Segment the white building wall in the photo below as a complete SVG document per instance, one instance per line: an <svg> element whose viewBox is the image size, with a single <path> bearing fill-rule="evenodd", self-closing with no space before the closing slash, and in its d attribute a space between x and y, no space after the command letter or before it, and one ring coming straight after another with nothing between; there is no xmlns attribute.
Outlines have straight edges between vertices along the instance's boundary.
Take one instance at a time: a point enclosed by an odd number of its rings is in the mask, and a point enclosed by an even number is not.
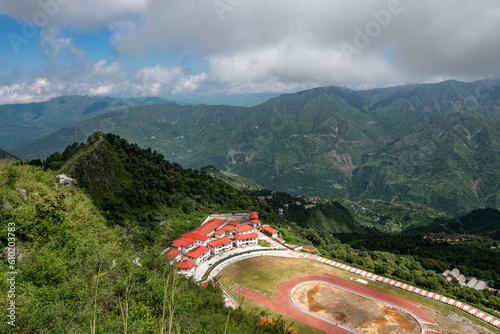
<svg viewBox="0 0 500 334"><path fill-rule="evenodd" d="M253 245L257 245L257 243L258 243L256 238L252 239L240 240L235 240L235 246L238 247Z"/></svg>

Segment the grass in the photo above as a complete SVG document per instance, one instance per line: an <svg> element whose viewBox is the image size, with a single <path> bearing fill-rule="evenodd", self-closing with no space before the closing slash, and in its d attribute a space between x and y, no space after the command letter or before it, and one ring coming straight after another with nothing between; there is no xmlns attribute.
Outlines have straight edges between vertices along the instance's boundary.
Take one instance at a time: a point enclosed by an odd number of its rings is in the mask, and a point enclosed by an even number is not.
<svg viewBox="0 0 500 334"><path fill-rule="evenodd" d="M274 299L277 290L282 284L291 279L302 276L331 274L347 280L360 278L358 276L330 266L315 261L304 259L269 257L258 257L237 262L224 270L220 275L219 282L229 289L240 285L259 293L267 297ZM419 303L447 315L453 313L470 320L474 323L489 329L492 332L500 334L499 330L464 312L448 305L378 282L368 281L368 286L375 289L397 296ZM276 317L279 313L245 298L243 305L244 308L254 308L258 310L262 310ZM309 333L310 331L300 331L296 330L300 333ZM238 300L238 294L234 297ZM295 320L296 324L300 322ZM301 322L301 325L307 326Z"/></svg>
<svg viewBox="0 0 500 334"><path fill-rule="evenodd" d="M242 304L242 308L246 310L251 312L258 313L264 311L265 315L264 316L271 319L275 321L281 317L282 319L286 319L286 315L280 313L272 309L262 306L262 305L247 298L243 298ZM324 332L317 329L313 327L296 320L292 318L288 318L288 324L289 322L288 328L301 334L320 334Z"/></svg>
<svg viewBox="0 0 500 334"><path fill-rule="evenodd" d="M289 258L263 257L258 257L237 262L225 270L221 275L219 281L227 287L227 284L235 285L236 283L259 293L270 298L274 299L277 289L285 282L293 278L310 275L322 275L326 273L334 275L346 279L357 277L356 276L335 268L320 263L315 261Z"/></svg>
<svg viewBox="0 0 500 334"><path fill-rule="evenodd" d="M260 239L258 241L258 245L262 247L270 247L270 243L264 240Z"/></svg>

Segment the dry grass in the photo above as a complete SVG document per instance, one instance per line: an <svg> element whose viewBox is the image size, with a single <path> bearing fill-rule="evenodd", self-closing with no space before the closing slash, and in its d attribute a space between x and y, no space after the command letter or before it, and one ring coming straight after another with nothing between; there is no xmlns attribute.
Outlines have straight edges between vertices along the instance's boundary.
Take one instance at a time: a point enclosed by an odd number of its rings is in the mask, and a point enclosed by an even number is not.
<svg viewBox="0 0 500 334"><path fill-rule="evenodd" d="M300 259L289 258L267 257L262 257L252 258L235 263L222 272L220 276L220 282L226 286L230 285L234 287L238 284L268 297L274 299L277 290L282 284L291 279L298 277L310 275L322 275L326 273L334 275L341 278L347 279L356 277L356 276L335 268L320 263L315 261Z"/></svg>

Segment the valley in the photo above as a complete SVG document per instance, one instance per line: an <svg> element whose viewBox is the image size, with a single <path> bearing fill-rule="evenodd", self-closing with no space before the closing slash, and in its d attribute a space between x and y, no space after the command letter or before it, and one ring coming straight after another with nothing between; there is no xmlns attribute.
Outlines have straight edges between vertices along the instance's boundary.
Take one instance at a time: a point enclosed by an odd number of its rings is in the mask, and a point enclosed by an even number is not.
<svg viewBox="0 0 500 334"><path fill-rule="evenodd" d="M227 300L239 300L234 281L250 295L253 291L272 299L278 290L268 284L283 283L298 277L330 274L350 281L369 278L370 287L418 302L439 324L425 329L443 331L468 323L465 328L496 333L497 329L472 318L441 302L453 300L453 305L469 305L465 312L487 318L492 325L500 315L498 261L500 217L497 208L481 208L499 193L489 182L496 182L495 159L476 161L479 153L489 158L497 146L495 121L488 125L493 135L473 149L457 150L450 140L460 134L452 127L446 142L431 141L419 146L420 159L410 156L410 166L401 157L407 153L409 139L418 133L390 134L367 119L384 114L365 100L374 92L357 92L333 87L277 97L253 109L227 106L192 106L169 104L130 107L107 112L100 116L63 129L69 136L54 131L54 138L69 140L93 127L104 125L121 132L116 124L127 124L126 136L134 137L130 142L113 133L91 132L89 137L39 159L20 161L10 153L2 153L1 218L17 224L20 251L27 256L26 262L19 262L19 285L24 289L32 287L38 304L48 302L46 290L62 295L56 305L35 323L30 313L39 308L22 292L19 319L28 323L19 332L34 331L52 326L63 331L81 326L81 317L108 331L131 326L137 330L155 332L165 327L165 310L173 314L170 325L180 330L195 313L205 314L186 326L193 331L221 332L225 326L244 332L259 322L259 332L270 333L277 329L262 321L263 315L281 327L291 323L279 306L269 310L250 300L228 313L217 282L222 284ZM209 243L187 250L174 246L196 236L200 223L230 212L258 213L258 220L280 237L271 240L259 224L256 238L246 240L244 233L205 236ZM484 291L465 288L442 278L439 274L454 267L469 277L486 281ZM251 261L261 261L284 276L279 278L254 267ZM73 299L85 301L84 313L68 316ZM101 244L100 256L89 256L87 246L93 243ZM72 179L69 186L55 183L55 176L63 173ZM60 314L69 320L69 324L53 324L51 314ZM305 333L316 331L302 321L292 328ZM425 185L425 196L436 196L437 203L416 195L420 185ZM92 274L83 271L73 259L82 257L83 268L92 268ZM175 268L169 256L186 255ZM84 235L87 228L105 231L102 235ZM409 98L427 87L407 88ZM122 305L127 302L135 316L130 320ZM398 316L378 320L378 325L393 323ZM331 101L338 104L333 114L324 110ZM438 304L414 294L423 290L428 298L441 300ZM400 289L402 285L416 289L411 295ZM147 129L157 125L157 134L152 138ZM453 83L441 84L444 90L455 90ZM290 264L292 271L279 267L293 261L307 261ZM382 171L397 178L392 181L381 175ZM187 299L175 294L177 284ZM155 295L148 294L149 285L154 283ZM475 140L472 132L466 131L467 140ZM482 116L494 121L496 116L486 113ZM483 169L489 176L474 177ZM211 255L211 246L222 251ZM164 138L172 130L173 140ZM66 292L70 288L81 298ZM185 304L197 305L187 311ZM36 145L46 146L43 138ZM201 312L208 302L212 307ZM174 274L181 271L187 279ZM432 180L440 180L435 189ZM52 260L55 265L44 268ZM389 90L381 95L395 94Z"/></svg>
<svg viewBox="0 0 500 334"><path fill-rule="evenodd" d="M500 164L499 156L500 140L499 116L495 108L500 90L499 82L492 82L490 91L480 98L481 102L472 107L460 102L476 95L475 88L480 84L446 81L438 84L409 85L380 89L356 91L340 87L321 87L293 94L285 94L253 107L238 107L222 105L193 105L166 104L131 107L104 113L99 116L56 131L30 144L15 149L12 153L24 159L43 158L74 143L84 141L95 131L112 132L142 147L149 147L186 168L199 168L210 165L220 171L233 173L250 179L266 188L302 196L359 201L367 199L378 199L386 201L411 201L458 216L480 207L500 208L498 188Z"/></svg>

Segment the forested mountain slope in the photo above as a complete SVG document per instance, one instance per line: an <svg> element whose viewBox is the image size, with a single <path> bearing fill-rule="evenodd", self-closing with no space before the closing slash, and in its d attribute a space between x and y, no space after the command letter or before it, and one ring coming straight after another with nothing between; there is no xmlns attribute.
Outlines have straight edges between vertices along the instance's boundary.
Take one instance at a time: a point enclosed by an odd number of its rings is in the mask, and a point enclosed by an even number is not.
<svg viewBox="0 0 500 334"><path fill-rule="evenodd" d="M221 210L250 210L258 204L242 193L214 179L202 170L184 169L178 164L167 161L162 154L138 147L115 135L95 132L85 144L68 146L62 154L54 153L45 162L45 166L76 179L78 186L86 191L92 198L96 206L102 210L109 224L125 226L135 238L135 243L142 244L154 242L164 227L158 224L164 219L172 234L184 233L190 227L185 224L197 224L210 212Z"/></svg>
<svg viewBox="0 0 500 334"><path fill-rule="evenodd" d="M500 83L491 82L486 90L481 82L469 83L449 81L436 84L412 85L363 91L355 91L338 87L318 88L294 94L283 95L251 108L224 106L182 106L174 104L136 107L110 112L72 127L66 127L14 153L22 157L45 156L74 142L82 141L95 130L115 133L143 147L150 147L185 167L199 167L209 165L247 177L268 188L306 196L319 196L327 198L346 198L352 200L374 199L412 201L457 215L462 215L476 208L487 207L500 208Z"/></svg>
<svg viewBox="0 0 500 334"><path fill-rule="evenodd" d="M17 160L19 159L8 152L2 149L0 149L0 160L7 160L5 159L12 160Z"/></svg>
<svg viewBox="0 0 500 334"><path fill-rule="evenodd" d="M158 104L168 102L159 98L134 98L130 99L120 98L77 96L65 96L54 98L45 102L22 104L10 104L0 105L0 148L12 151L24 145L30 144L34 141L43 137L56 130L68 125L74 125L84 120L93 118L113 109L118 109L138 105Z"/></svg>

